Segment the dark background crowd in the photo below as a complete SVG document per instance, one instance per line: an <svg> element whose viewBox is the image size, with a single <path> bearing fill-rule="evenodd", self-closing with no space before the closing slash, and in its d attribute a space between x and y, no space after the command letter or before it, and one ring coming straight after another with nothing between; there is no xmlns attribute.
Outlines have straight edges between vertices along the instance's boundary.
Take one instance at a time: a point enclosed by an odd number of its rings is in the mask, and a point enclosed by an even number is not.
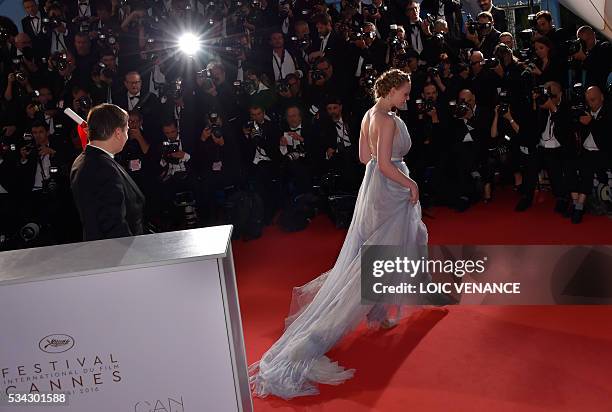
<svg viewBox="0 0 612 412"><path fill-rule="evenodd" d="M528 211L537 188L549 187L556 200L555 211L580 224L587 205L604 206L597 188L607 184L612 158L610 89L607 83L612 63L611 46L588 26L558 29L547 10L532 14L516 36L509 32L506 14L487 0L480 0L482 14L467 16L458 0L370 0L366 3L349 0L330 6L321 0L79 0L45 1L23 0L25 16L19 23L0 16L0 250L81 240L81 228L68 183L71 164L82 149L75 123L62 113L68 106L85 118L90 108L101 103L114 103L129 112L129 139L123 151L115 156L146 195L146 219L152 232L224 223L234 223L236 237L257 238L263 226L276 220L285 230L301 230L316 211L327 211L339 227L348 225L363 171L357 152L361 118L373 102L371 89L377 76L392 66L412 74L411 100L396 110L409 127L413 145L406 161L420 188L422 205L444 205L463 212L478 201L492 202L497 185L509 184L519 193L516 211ZM182 33L193 33L201 47L186 53L180 45L189 46Z"/></svg>

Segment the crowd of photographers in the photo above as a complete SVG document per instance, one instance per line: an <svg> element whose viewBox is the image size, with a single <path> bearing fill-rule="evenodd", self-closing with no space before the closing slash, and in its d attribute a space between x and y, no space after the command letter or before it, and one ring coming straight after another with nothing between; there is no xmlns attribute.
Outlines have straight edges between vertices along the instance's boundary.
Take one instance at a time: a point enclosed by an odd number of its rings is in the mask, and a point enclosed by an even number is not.
<svg viewBox="0 0 612 412"><path fill-rule="evenodd" d="M36 238L39 245L80 240L80 227L67 180L72 162L82 148L75 124L62 113L68 106L85 118L91 106L108 101L129 111L129 140L117 159L138 184L147 198L146 217L156 231L227 222L237 224L245 237L258 237L262 225L269 224L280 209L287 228L299 228L323 197L339 225L346 225L363 170L356 152L361 118L374 101L370 90L378 74L394 66L412 74L411 100L397 111L409 127L413 145L406 161L421 189L422 203L447 205L463 212L478 201L492 202L496 184L509 180L518 192L516 211L528 210L544 169L556 200L555 210L579 224L586 200L592 194L594 177L605 182L612 160L610 92L607 82L612 62L611 44L600 40L591 28L583 25L575 34L555 27L546 10L529 17L531 26L515 37L507 31L506 13L487 0L479 0L483 12L473 18L465 14L457 0L368 0L346 0L332 5L320 0L74 0L48 1L22 0L26 16L19 24L0 16L0 192L2 220L0 246L23 247ZM192 33L202 46L185 53L191 40L181 33Z"/></svg>

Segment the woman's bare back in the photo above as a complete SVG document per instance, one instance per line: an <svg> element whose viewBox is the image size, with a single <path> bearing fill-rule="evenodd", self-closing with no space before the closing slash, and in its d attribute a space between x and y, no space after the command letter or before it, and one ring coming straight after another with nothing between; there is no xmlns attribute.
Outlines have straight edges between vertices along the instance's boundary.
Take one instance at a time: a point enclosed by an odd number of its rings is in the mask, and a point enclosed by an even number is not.
<svg viewBox="0 0 612 412"><path fill-rule="evenodd" d="M392 115L378 110L374 106L365 113L361 126L361 139L365 139L371 157L376 157L378 149L378 141L379 135L375 131L380 127L380 123L385 124L385 122L381 122L381 117L386 117L392 119ZM393 134L395 136L395 129Z"/></svg>

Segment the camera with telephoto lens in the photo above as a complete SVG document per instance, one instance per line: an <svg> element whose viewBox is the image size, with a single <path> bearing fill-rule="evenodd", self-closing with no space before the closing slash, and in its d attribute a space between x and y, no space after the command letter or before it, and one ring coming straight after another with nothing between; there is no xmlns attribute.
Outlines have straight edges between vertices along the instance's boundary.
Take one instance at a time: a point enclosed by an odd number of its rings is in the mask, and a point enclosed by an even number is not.
<svg viewBox="0 0 612 412"><path fill-rule="evenodd" d="M75 17L72 21L73 24L79 25L79 31L85 33L89 33L90 29L90 18L86 16L82 16L80 17Z"/></svg>
<svg viewBox="0 0 612 412"><path fill-rule="evenodd" d="M201 69L196 72L196 76L198 80L202 81L203 83L201 87L205 90L209 90L209 89L213 88L214 84L211 71L208 69Z"/></svg>
<svg viewBox="0 0 612 412"><path fill-rule="evenodd" d="M415 102L416 108L418 113L421 114L425 114L429 112L430 112L436 108L436 103L434 100L430 99L416 99Z"/></svg>
<svg viewBox="0 0 612 412"><path fill-rule="evenodd" d="M69 63L67 54L63 52L56 52L51 55L50 60L51 63L53 67L59 71L64 71L68 67Z"/></svg>
<svg viewBox="0 0 612 412"><path fill-rule="evenodd" d="M549 100L555 97L556 97L552 92L550 88L545 86L537 86L532 89L532 91L536 96L535 100L537 105L541 106L542 105L543 105Z"/></svg>
<svg viewBox="0 0 612 412"><path fill-rule="evenodd" d="M581 83L577 83L572 86L570 94L570 109L571 117L573 122L578 123L581 116L584 116L588 115L589 109L586 103L585 98L586 87Z"/></svg>
<svg viewBox="0 0 612 412"><path fill-rule="evenodd" d="M288 153L285 155L291 160L295 160L306 157L306 152L303 143L296 140L293 140L293 144L291 145L287 145L287 147ZM285 133L285 137L290 137L286 131Z"/></svg>
<svg viewBox="0 0 612 412"><path fill-rule="evenodd" d="M289 92L291 87L288 80L286 78L277 80L276 87L278 93L287 93Z"/></svg>
<svg viewBox="0 0 612 412"><path fill-rule="evenodd" d="M114 75L115 74L113 70L109 68L102 62L98 62L98 64L96 64L92 70L94 74L98 75L103 76L109 79L112 79Z"/></svg>
<svg viewBox="0 0 612 412"><path fill-rule="evenodd" d="M14 152L15 152L17 148L15 144L11 143L10 139L6 136L6 132L4 128L0 128L0 155L1 155L9 151Z"/></svg>
<svg viewBox="0 0 612 412"><path fill-rule="evenodd" d="M254 141L256 146L262 146L263 144L263 131L258 123L254 121L250 121L246 124L245 129L249 130L249 137Z"/></svg>
<svg viewBox="0 0 612 412"><path fill-rule="evenodd" d="M532 58L532 59L525 62L525 65L523 71L521 72L521 76L524 77L529 77L531 76L533 71L537 66L536 61L537 63L537 58Z"/></svg>
<svg viewBox="0 0 612 412"><path fill-rule="evenodd" d="M368 5L362 4L362 11L367 11L370 15L374 15L380 12L385 12L389 9L388 8L385 4L383 4L379 7L378 7L373 4Z"/></svg>
<svg viewBox="0 0 612 412"><path fill-rule="evenodd" d="M483 59L480 63L481 66L487 69L494 69L499 65L501 64L499 59L497 58L486 58L488 59Z"/></svg>
<svg viewBox="0 0 612 412"><path fill-rule="evenodd" d="M367 64L366 63L364 72L362 78L362 83L367 89L371 89L374 85L376 81L377 77L377 73L375 69L373 68L372 64Z"/></svg>
<svg viewBox="0 0 612 412"><path fill-rule="evenodd" d="M317 81L325 79L325 74L322 70L318 69L313 69L312 72L311 77L313 81Z"/></svg>
<svg viewBox="0 0 612 412"><path fill-rule="evenodd" d="M245 89L243 85L243 82L239 80L233 82L232 89L235 96L238 97L244 96L246 93Z"/></svg>
<svg viewBox="0 0 612 412"><path fill-rule="evenodd" d="M113 32L113 31L109 29L104 32L100 33L98 36L98 41L100 45L104 48L111 48L116 45L117 41L117 37Z"/></svg>
<svg viewBox="0 0 612 412"><path fill-rule="evenodd" d="M509 112L510 108L510 104L511 94L509 91L505 90L501 90L498 95L499 101L499 108L498 112L500 116L502 116Z"/></svg>
<svg viewBox="0 0 612 412"><path fill-rule="evenodd" d="M209 126L214 137L219 138L223 137L223 132L221 127L219 123L219 116L217 113L213 112L208 115L209 121Z"/></svg>
<svg viewBox="0 0 612 412"><path fill-rule="evenodd" d="M7 28L2 26L0 26L0 44L3 44L8 42L9 34L9 32Z"/></svg>
<svg viewBox="0 0 612 412"><path fill-rule="evenodd" d="M303 38L301 39L296 36L292 36L290 39L294 46L295 47L301 49L307 49L311 44L310 38L309 34L305 34Z"/></svg>
<svg viewBox="0 0 612 412"><path fill-rule="evenodd" d="M398 27L396 24L392 24L391 26L390 24L390 31L389 38L388 42L392 50L396 53L403 49L404 47L403 41L400 39L398 31Z"/></svg>
<svg viewBox="0 0 612 412"><path fill-rule="evenodd" d="M472 16L469 13L467 16L467 30L470 34L474 35L477 33L478 29L478 22L474 21Z"/></svg>
<svg viewBox="0 0 612 412"><path fill-rule="evenodd" d="M159 96L161 100L174 99L178 99L182 97L182 79L178 77L175 81L166 83L162 83L158 85Z"/></svg>
<svg viewBox="0 0 612 412"><path fill-rule="evenodd" d="M92 107L92 100L90 96L85 95L77 99L78 107L77 113L81 114L85 118L91 109Z"/></svg>
<svg viewBox="0 0 612 412"><path fill-rule="evenodd" d="M57 187L57 176L59 169L55 166L50 166L49 171L49 176L42 180L42 190L44 194L52 194L56 193Z"/></svg>
<svg viewBox="0 0 612 412"><path fill-rule="evenodd" d="M22 148L24 148L28 151L28 155L36 146L35 141L32 134L28 132L25 132L22 137L23 145L22 143Z"/></svg>
<svg viewBox="0 0 612 412"><path fill-rule="evenodd" d="M586 50L586 46L583 41L584 40L578 39L575 39L571 40L567 40L565 43L565 48L566 46L568 56L570 57L579 52L582 50Z"/></svg>
<svg viewBox="0 0 612 412"><path fill-rule="evenodd" d="M173 153L177 153L180 149L179 142L177 141L166 140L162 142L162 157L169 163L177 164L181 160L170 155Z"/></svg>
<svg viewBox="0 0 612 412"><path fill-rule="evenodd" d="M42 32L46 34L50 33L60 26L64 23L60 20L55 18L49 17L43 17L41 20L41 28Z"/></svg>
<svg viewBox="0 0 612 412"><path fill-rule="evenodd" d="M458 102L453 100L449 102L450 111L453 116L454 117L458 119L464 118L471 110L470 106L464 101L460 101Z"/></svg>

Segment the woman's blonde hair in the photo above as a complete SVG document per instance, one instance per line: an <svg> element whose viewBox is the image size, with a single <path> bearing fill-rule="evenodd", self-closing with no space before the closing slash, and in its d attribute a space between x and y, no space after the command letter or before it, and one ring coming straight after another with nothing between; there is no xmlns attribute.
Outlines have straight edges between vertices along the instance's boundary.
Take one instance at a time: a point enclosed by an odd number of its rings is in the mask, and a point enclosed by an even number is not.
<svg viewBox="0 0 612 412"><path fill-rule="evenodd" d="M377 99L386 97L393 88L397 88L404 83L411 81L410 74L405 72L398 69L390 69L379 76L374 85L373 89L375 98Z"/></svg>

